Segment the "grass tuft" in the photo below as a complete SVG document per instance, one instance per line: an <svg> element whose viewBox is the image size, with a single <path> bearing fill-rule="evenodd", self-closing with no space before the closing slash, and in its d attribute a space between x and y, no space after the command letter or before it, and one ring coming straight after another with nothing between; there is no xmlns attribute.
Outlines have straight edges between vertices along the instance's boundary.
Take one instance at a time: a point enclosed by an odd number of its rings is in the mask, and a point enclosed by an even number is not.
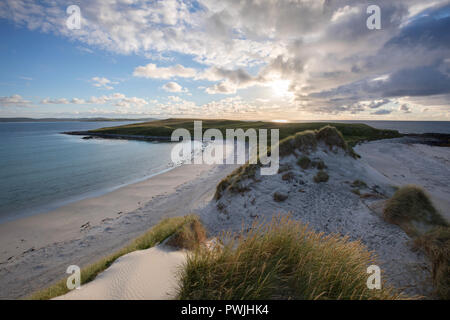
<svg viewBox="0 0 450 320"><path fill-rule="evenodd" d="M302 156L302 157L298 159L297 163L301 168L305 170L309 168L312 162L311 162L310 158L306 156Z"/></svg>
<svg viewBox="0 0 450 320"><path fill-rule="evenodd" d="M329 175L324 171L321 170L317 172L316 176L314 176L314 182L318 183L327 182L329 179Z"/></svg>
<svg viewBox="0 0 450 320"><path fill-rule="evenodd" d="M316 149L317 145L317 141L315 131L309 130L299 132L292 136L288 137L280 142L279 150L281 156L289 155L290 154L294 154L296 150L307 153Z"/></svg>
<svg viewBox="0 0 450 320"><path fill-rule="evenodd" d="M290 171L291 172L288 172L282 175L282 180L285 181L291 181L295 178L294 174Z"/></svg>
<svg viewBox="0 0 450 320"><path fill-rule="evenodd" d="M342 149L347 151L349 148L341 132L334 127L330 126L326 126L322 128L316 133L317 140L323 141L326 145L330 147L330 149L334 147L338 147Z"/></svg>
<svg viewBox="0 0 450 320"><path fill-rule="evenodd" d="M162 242L182 228L184 225L189 224L200 219L195 215L189 215L184 217L177 217L164 219L144 234L133 241L129 245L91 265L86 267L81 270L81 285L85 284L95 279L98 274L108 268L115 260L124 255L134 251L147 249L156 245ZM69 290L66 285L66 278L49 287L39 291L31 295L30 299L35 300L47 300L67 293Z"/></svg>
<svg viewBox="0 0 450 320"><path fill-rule="evenodd" d="M408 185L397 190L392 198L388 200L383 213L386 221L399 225L404 231L414 239L415 247L423 250L431 261L433 267L432 272L433 278L433 282L437 295L442 299L450 299L450 226L435 208L427 194L419 187L412 185Z"/></svg>
<svg viewBox="0 0 450 320"><path fill-rule="evenodd" d="M385 221L396 224L403 228L408 234L413 236L421 234L424 230L428 231L432 226L449 226L445 220L437 211L425 191L418 187L413 185L408 185L397 190L392 198L388 200L385 206L383 214Z"/></svg>
<svg viewBox="0 0 450 320"><path fill-rule="evenodd" d="M247 163L233 171L233 172L226 177L220 181L216 188L216 193L215 191L214 199L219 200L221 197L223 192L227 190L236 193L242 193L248 191L249 189L248 187L244 186L242 182L248 179L254 179L255 177L258 166L257 164L251 164Z"/></svg>
<svg viewBox="0 0 450 320"><path fill-rule="evenodd" d="M366 183L364 181L360 180L355 180L351 185L351 187L359 189L363 189L368 187Z"/></svg>
<svg viewBox="0 0 450 320"><path fill-rule="evenodd" d="M312 166L320 170L323 170L327 168L327 166L326 166L324 161L320 159L319 159L317 160L316 160L312 162Z"/></svg>
<svg viewBox="0 0 450 320"><path fill-rule="evenodd" d="M437 294L441 299L450 300L450 228L440 226L415 239L414 243L416 247L423 249L431 261L433 267L432 272L434 286Z"/></svg>
<svg viewBox="0 0 450 320"><path fill-rule="evenodd" d="M367 267L375 263L372 256L360 242L350 242L348 238L337 235L326 235L312 231L306 226L287 217L277 216L269 224L255 223L248 233L242 232L237 236L230 233L223 234L220 240L224 245L212 249L200 248L188 256L187 261L181 271L178 298L194 300L201 299L237 300L292 299L397 299L403 297L386 285L381 290L371 290L367 288Z"/></svg>
<svg viewBox="0 0 450 320"><path fill-rule="evenodd" d="M206 231L202 223L197 219L196 219L184 224L181 228L170 237L166 243L168 245L176 248L183 249L193 250L206 241Z"/></svg>

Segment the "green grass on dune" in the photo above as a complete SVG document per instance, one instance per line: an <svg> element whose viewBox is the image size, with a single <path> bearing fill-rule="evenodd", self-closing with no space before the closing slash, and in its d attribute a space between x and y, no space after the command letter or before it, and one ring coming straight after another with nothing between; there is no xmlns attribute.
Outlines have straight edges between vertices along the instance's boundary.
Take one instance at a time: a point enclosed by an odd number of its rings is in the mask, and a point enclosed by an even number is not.
<svg viewBox="0 0 450 320"><path fill-rule="evenodd" d="M337 235L326 235L312 231L305 226L289 217L276 217L269 224L255 223L248 233L243 232L238 235L224 234L220 240L224 245L210 249L201 247L190 255L180 275L178 298L183 299L255 300L264 299L394 299L403 298L393 289L386 286L379 290L370 290L367 286L367 267L375 263L372 256L360 242L350 242L348 238Z"/></svg>
<svg viewBox="0 0 450 320"><path fill-rule="evenodd" d="M189 225L189 226L194 225L194 229L198 227L197 223L200 219L195 214L182 217L177 217L164 219L144 234L131 242L130 244L116 252L86 267L81 270L81 285L85 284L95 279L98 274L106 269L115 261L122 256L134 251L147 249L156 245L162 242L173 235L182 234L183 241L179 241L180 245L192 245L192 241L189 237L186 241L184 226ZM31 295L28 299L37 300L47 300L67 293L69 290L66 285L66 279L64 279L47 288L39 291Z"/></svg>
<svg viewBox="0 0 450 320"><path fill-rule="evenodd" d="M286 137L279 142L279 156L283 157L294 154L297 156L299 152L308 154L310 152L315 150L320 142L324 143L332 150L342 149L351 156L357 157L357 155L344 139L343 134L335 128L327 125L321 127L317 130L309 130L298 132L291 136ZM260 162L258 160L258 164L249 164L248 162L234 171L229 175L220 181L216 188L215 199L220 199L224 191L238 192L240 193L248 190L247 186L243 186L242 182L250 178L254 178ZM323 169L326 167L324 163L314 163L306 156L301 156L298 161L298 165L305 169L314 164ZM325 173L319 173L324 179Z"/></svg>
<svg viewBox="0 0 450 320"><path fill-rule="evenodd" d="M433 205L429 197L424 190L419 187L412 185L408 185L397 190L393 197L386 202L383 214L386 221L400 226L411 235L417 235L428 228L435 226L448 226L448 224Z"/></svg>
<svg viewBox="0 0 450 320"><path fill-rule="evenodd" d="M193 219L188 222L183 224L168 240L166 244L175 248L182 249L193 250L197 248L201 244L205 243L207 238L207 234L206 230L202 224L199 219Z"/></svg>

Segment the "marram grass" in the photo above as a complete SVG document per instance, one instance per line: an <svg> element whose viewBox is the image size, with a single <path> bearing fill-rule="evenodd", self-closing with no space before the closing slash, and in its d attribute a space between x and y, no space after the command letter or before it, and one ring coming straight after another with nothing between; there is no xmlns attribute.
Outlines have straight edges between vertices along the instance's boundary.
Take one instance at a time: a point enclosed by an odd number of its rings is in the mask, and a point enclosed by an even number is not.
<svg viewBox="0 0 450 320"><path fill-rule="evenodd" d="M219 240L224 246L216 246L212 249L201 247L189 255L184 267L180 272L178 299L219 299L223 300L260 299L398 299L406 298L385 284L380 290L375 289L371 290L367 288L367 266L375 264L372 254L359 242L352 242L346 237L313 232L306 226L287 217L278 216L269 223L255 223L248 233L243 232L237 236L226 232Z"/></svg>

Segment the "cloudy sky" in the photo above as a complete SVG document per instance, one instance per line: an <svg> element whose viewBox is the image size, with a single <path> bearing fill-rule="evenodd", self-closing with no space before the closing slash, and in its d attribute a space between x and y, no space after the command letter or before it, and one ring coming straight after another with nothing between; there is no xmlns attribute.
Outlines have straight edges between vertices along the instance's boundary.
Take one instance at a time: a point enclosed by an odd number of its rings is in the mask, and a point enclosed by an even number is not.
<svg viewBox="0 0 450 320"><path fill-rule="evenodd" d="M450 0L444 0L240 0L173 0L151 1L129 0L41 1L1 0L0 9L0 117L203 117L217 118L314 120L321 119L450 120ZM376 3L380 8L381 30L367 28L368 7ZM66 12L69 5L78 5L81 16L79 29L69 28L67 22L77 21Z"/></svg>

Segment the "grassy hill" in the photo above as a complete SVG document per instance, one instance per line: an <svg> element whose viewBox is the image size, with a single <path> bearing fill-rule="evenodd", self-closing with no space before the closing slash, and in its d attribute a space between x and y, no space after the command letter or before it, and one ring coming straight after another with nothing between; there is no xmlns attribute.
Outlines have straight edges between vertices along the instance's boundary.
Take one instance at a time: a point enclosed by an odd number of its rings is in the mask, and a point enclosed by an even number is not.
<svg viewBox="0 0 450 320"><path fill-rule="evenodd" d="M373 140L398 137L401 136L398 131L392 130L384 130L376 129L364 124L326 123L322 122L300 123L283 123L256 121L215 120L202 120L203 131L212 128L219 129L225 137L226 129L242 129L246 130L250 128L259 129L280 129L280 140L301 131L310 130L316 130L328 125L335 127L343 134L347 143L352 146L361 141L368 140ZM180 128L184 128L190 131L192 136L194 129L194 120L201 120L199 119L172 119L158 120L121 126L103 128L91 131L95 133L129 135L154 136L165 136L170 137L174 130Z"/></svg>

